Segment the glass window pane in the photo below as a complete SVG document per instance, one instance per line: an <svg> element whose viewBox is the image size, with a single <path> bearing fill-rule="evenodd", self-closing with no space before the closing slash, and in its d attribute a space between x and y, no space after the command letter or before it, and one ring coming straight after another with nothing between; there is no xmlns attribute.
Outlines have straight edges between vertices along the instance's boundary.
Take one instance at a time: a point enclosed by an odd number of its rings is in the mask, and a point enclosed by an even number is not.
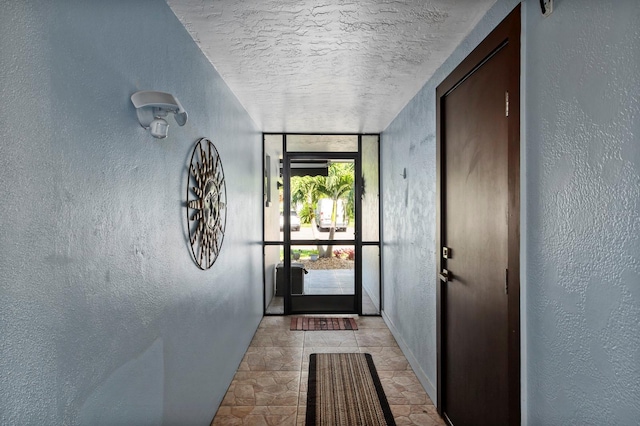
<svg viewBox="0 0 640 426"><path fill-rule="evenodd" d="M355 246L333 246L332 251L324 257L320 257L318 248L314 246L294 245L292 249L292 272L291 276L292 282L292 294L317 295L355 295Z"/></svg>
<svg viewBox="0 0 640 426"><path fill-rule="evenodd" d="M378 153L379 137L377 136L363 136L361 157L362 165L362 172L364 183L364 189L361 206L362 210L362 242L379 242L379 162Z"/></svg>
<svg viewBox="0 0 640 426"><path fill-rule="evenodd" d="M362 246L362 313L365 315L376 315L380 314L380 259L378 246Z"/></svg>
<svg viewBox="0 0 640 426"><path fill-rule="evenodd" d="M287 135L287 152L358 152L358 135Z"/></svg>
<svg viewBox="0 0 640 426"><path fill-rule="evenodd" d="M281 207L283 190L282 185L282 180L280 176L280 163L283 157L283 135L264 135L264 161L265 165L264 176L264 237L265 241L283 241L282 233L279 231L282 224Z"/></svg>
<svg viewBox="0 0 640 426"><path fill-rule="evenodd" d="M353 160L330 160L328 167L327 175L299 175L291 177L291 210L290 214L291 232L291 237L293 241L308 240L354 240L355 192L355 165Z"/></svg>
<svg viewBox="0 0 640 426"><path fill-rule="evenodd" d="M265 288L265 305L267 314L284 314L284 298L283 285L278 286L277 279L278 266L282 264L284 248L280 245L266 245L264 252L265 278L264 282Z"/></svg>

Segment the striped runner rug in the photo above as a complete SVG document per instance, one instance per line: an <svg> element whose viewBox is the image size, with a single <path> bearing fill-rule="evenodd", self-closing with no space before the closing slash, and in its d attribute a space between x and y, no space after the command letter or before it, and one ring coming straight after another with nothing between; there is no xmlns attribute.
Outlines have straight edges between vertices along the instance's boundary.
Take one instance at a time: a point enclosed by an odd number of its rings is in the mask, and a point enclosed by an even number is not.
<svg viewBox="0 0 640 426"><path fill-rule="evenodd" d="M356 425L377 426L395 426L395 422L390 408L370 354L356 353L321 353L310 355L306 418L305 422L306 426L352 426Z"/></svg>
<svg viewBox="0 0 640 426"><path fill-rule="evenodd" d="M340 318L318 317L291 317L290 331L303 331L326 330L358 330L358 326L354 318Z"/></svg>

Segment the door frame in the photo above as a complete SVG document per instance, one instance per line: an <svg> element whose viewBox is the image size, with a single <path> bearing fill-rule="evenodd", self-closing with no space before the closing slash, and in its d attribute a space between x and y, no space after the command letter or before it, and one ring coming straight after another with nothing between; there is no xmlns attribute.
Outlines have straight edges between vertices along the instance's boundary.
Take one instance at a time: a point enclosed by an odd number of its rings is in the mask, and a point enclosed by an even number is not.
<svg viewBox="0 0 640 426"><path fill-rule="evenodd" d="M291 233L284 232L281 239L266 239L266 209L262 211L263 281L263 315L274 316L294 314L333 313L351 313L363 316L380 316L383 307L382 256L380 237L382 233L382 220L379 214L377 218L378 238L369 238L364 241L362 235L363 228L362 202L365 191L365 184L363 172L363 150L365 137L375 137L377 163L375 168L380 169L380 133L297 133L263 132L262 148L263 152L262 159L265 170L265 195L275 187L275 180L268 179L270 171L267 171L266 136L281 136L279 152L280 173L283 201L283 207L290 209L290 164L292 156L302 156L310 158L355 158L355 245L355 301L350 303L346 298L333 299L338 302L334 309L319 309L317 302L324 303L322 295L312 296L300 300L299 309L292 311L290 290L291 284ZM283 276L285 284L283 302L283 312L267 312L269 304L267 300L267 276L272 272L267 270L266 255L266 248L272 246L281 246L283 250ZM287 136L357 136L357 151L335 150L330 152L322 151L289 151L287 144ZM364 247L377 247L379 255L378 267L375 272L378 282L378 299L377 313L363 312L363 305L362 301L365 290L362 281L364 276L363 265ZM381 176L378 172L377 181L378 192L376 193L379 211L381 204L379 193L381 186ZM283 218L283 229L290 229L290 216L285 214ZM346 240L333 240L334 245Z"/></svg>
<svg viewBox="0 0 640 426"><path fill-rule="evenodd" d="M436 89L436 274L436 316L437 350L437 409L442 417L445 404L442 388L446 360L443 353L446 324L443 310L446 305L444 286L438 275L442 269L442 259L443 205L442 200L444 184L444 130L443 98L460 84L494 54L498 49L509 49L508 106L508 280L508 378L509 394L508 399L509 425L519 425L521 421L521 393L520 304L520 55L521 7L519 3L514 9L451 73Z"/></svg>
<svg viewBox="0 0 640 426"><path fill-rule="evenodd" d="M337 239L330 240L291 240L290 216L285 213L283 231L285 292L284 297L284 315L313 313L324 314L336 313L343 314L362 314L362 276L361 269L362 265L361 254L361 186L361 135L358 135L358 152L289 152L286 148L286 133L284 139L285 148L283 154L283 209L286 213L291 210L291 190L290 183L291 160L295 159L350 160L354 161L354 188L355 192L354 209L354 240ZM353 245L355 252L354 277L354 295L300 295L292 296L291 291L291 245L304 245L313 244Z"/></svg>

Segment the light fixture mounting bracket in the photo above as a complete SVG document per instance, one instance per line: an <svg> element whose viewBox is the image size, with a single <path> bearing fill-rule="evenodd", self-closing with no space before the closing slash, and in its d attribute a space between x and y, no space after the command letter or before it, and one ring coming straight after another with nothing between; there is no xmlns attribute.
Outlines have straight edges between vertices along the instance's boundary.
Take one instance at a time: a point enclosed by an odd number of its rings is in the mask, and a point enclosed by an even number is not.
<svg viewBox="0 0 640 426"><path fill-rule="evenodd" d="M551 15L553 11L553 0L540 0L540 3L541 11L544 17L547 17Z"/></svg>

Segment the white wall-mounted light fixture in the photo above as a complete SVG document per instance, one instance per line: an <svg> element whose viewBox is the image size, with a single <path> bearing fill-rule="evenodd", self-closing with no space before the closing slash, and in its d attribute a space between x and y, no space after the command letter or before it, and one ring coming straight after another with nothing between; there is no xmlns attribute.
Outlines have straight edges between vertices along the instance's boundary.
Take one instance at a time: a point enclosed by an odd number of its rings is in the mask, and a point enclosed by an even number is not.
<svg viewBox="0 0 640 426"><path fill-rule="evenodd" d="M168 129L169 125L165 119L169 112L173 113L176 121L179 126L184 126L187 121L187 114L177 98L168 93L155 91L140 91L135 93L131 96L131 100L136 109L138 119L142 127L150 131L151 135L157 138L165 138L168 133Z"/></svg>
<svg viewBox="0 0 640 426"><path fill-rule="evenodd" d="M546 17L550 16L553 12L553 0L540 0L540 5L543 16Z"/></svg>

